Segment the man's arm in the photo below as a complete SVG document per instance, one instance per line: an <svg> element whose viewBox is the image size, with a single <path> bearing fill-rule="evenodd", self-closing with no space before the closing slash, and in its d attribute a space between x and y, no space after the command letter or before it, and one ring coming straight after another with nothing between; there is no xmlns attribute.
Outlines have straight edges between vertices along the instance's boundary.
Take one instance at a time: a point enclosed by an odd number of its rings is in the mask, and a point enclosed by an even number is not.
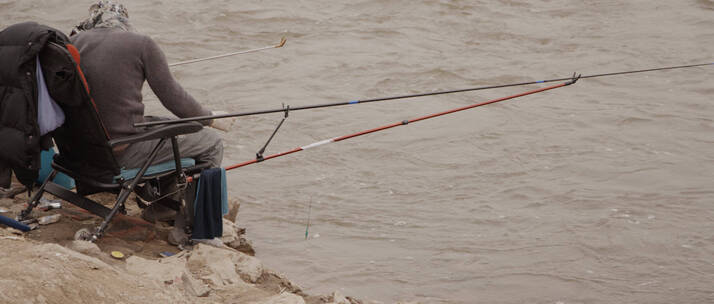
<svg viewBox="0 0 714 304"><path fill-rule="evenodd" d="M146 36L143 46L142 57L142 61L144 65L144 70L146 78L152 90L167 109L180 118L211 115L211 112L202 107L193 97L186 92L174 78L170 71L164 54L156 43L150 37ZM201 121L205 125L209 125L211 121Z"/></svg>

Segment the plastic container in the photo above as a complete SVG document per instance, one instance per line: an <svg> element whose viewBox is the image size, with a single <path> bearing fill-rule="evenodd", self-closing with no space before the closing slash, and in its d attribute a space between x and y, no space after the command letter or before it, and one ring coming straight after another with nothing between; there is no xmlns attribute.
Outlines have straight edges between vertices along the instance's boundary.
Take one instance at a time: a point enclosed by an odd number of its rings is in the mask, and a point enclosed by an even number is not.
<svg viewBox="0 0 714 304"><path fill-rule="evenodd" d="M46 211L54 209L59 209L63 206L62 205L60 200L50 200L45 198L41 198L39 203L37 207L39 209Z"/></svg>
<svg viewBox="0 0 714 304"><path fill-rule="evenodd" d="M61 214L55 214L51 215L45 216L38 218L38 223L41 225L46 225L58 222L60 220L61 216Z"/></svg>

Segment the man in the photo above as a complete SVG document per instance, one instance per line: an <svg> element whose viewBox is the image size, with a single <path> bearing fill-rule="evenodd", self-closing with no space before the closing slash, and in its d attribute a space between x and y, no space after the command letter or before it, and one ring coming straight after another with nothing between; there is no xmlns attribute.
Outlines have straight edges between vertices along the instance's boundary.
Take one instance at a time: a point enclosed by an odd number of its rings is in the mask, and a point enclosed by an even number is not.
<svg viewBox="0 0 714 304"><path fill-rule="evenodd" d="M103 0L89 7L89 18L80 23L72 32L70 39L80 52L80 65L87 79L91 94L96 103L99 114L111 138L125 137L143 131L133 127L134 123L142 122L150 118L144 117L141 89L146 80L164 107L180 118L210 115L214 113L207 110L182 88L170 73L166 58L158 46L150 37L137 33L130 24L128 10L122 5L111 1ZM198 162L208 162L213 167L220 167L223 154L222 138L213 130L205 128L196 133L179 136L178 140L181 156L194 158ZM120 166L128 169L140 167L159 140L154 140L115 147L113 152ZM175 212L169 209L153 203L141 215L149 221L173 219ZM173 160L172 144L165 144L156 157L154 164ZM222 119L204 122L204 124L225 131L230 128L231 120ZM178 240L186 236L173 236Z"/></svg>
<svg viewBox="0 0 714 304"><path fill-rule="evenodd" d="M91 93L97 105L99 114L111 138L123 137L142 132L132 124L145 121L141 90L144 82L147 82L162 104L175 115L182 118L209 115L213 114L203 107L179 85L170 72L165 56L158 46L150 37L137 33L130 24L128 12L123 5L107 0L103 0L89 7L89 18L80 23L72 32L70 39L80 52L81 60L80 65L86 76ZM192 157L198 162L208 162L213 167L219 167L222 160L223 148L222 140L214 130L205 128L199 132L182 136L178 140L182 157ZM119 165L128 169L140 167L158 141L147 141L113 148ZM160 163L173 159L172 147L169 143L161 149L154 163ZM226 131L230 128L230 120L214 120L203 123L212 127Z"/></svg>

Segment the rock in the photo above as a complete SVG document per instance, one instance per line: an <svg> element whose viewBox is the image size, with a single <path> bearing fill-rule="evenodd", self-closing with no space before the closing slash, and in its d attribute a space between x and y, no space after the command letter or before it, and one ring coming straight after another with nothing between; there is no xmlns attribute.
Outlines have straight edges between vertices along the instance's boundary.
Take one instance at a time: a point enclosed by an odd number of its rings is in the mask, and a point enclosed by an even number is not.
<svg viewBox="0 0 714 304"><path fill-rule="evenodd" d="M13 205L14 203L14 199L10 198L4 198L0 197L0 206L4 207L8 207Z"/></svg>
<svg viewBox="0 0 714 304"><path fill-rule="evenodd" d="M191 274L187 271L184 271L181 277L184 287L188 293L194 296L199 297L204 297L208 296L210 292L210 288L201 282L193 278Z"/></svg>
<svg viewBox="0 0 714 304"><path fill-rule="evenodd" d="M158 283L162 283L168 281L175 281L182 277L183 273L187 271L185 259L174 256L158 260L149 260L136 256L132 256L126 259L126 270L130 273L151 279Z"/></svg>
<svg viewBox="0 0 714 304"><path fill-rule="evenodd" d="M243 279L251 283L255 283L263 274L263 265L261 261L254 257L244 254L240 252L236 252L233 257L233 261L235 264L236 270L240 275Z"/></svg>
<svg viewBox="0 0 714 304"><path fill-rule="evenodd" d="M353 297L347 296L346 295L346 299L350 301L351 304L377 304L381 303L377 301L369 301L365 302L359 299Z"/></svg>
<svg viewBox="0 0 714 304"><path fill-rule="evenodd" d="M233 223L238 223L238 218L237 218L240 206L240 202L236 199L229 199L228 204L229 211L223 218L232 222Z"/></svg>
<svg viewBox="0 0 714 304"><path fill-rule="evenodd" d="M332 299L332 303L337 304L351 304L351 302L344 296L338 291L334 291L332 295L331 294Z"/></svg>
<svg viewBox="0 0 714 304"><path fill-rule="evenodd" d="M217 286L223 286L247 282L254 283L263 275L263 264L257 259L237 251L198 244L194 249L188 260L188 267L194 273L200 273L204 274L203 278L210 280Z"/></svg>
<svg viewBox="0 0 714 304"><path fill-rule="evenodd" d="M24 239L23 235L22 237L22 232L13 228L8 227L0 226L0 236L11 236L5 238L12 239L17 239L21 238Z"/></svg>
<svg viewBox="0 0 714 304"><path fill-rule="evenodd" d="M246 254L253 256L255 255L255 251L252 245L251 241L243 237L242 236L239 240L239 244L235 249Z"/></svg>
<svg viewBox="0 0 714 304"><path fill-rule="evenodd" d="M0 247L4 253L12 252L12 254L0 254L0 263L4 276L0 281L0 303L118 303L122 301L126 303L190 303L182 293L163 288L153 288L153 282L141 276L130 275L120 267L115 267L100 260L56 244L42 244L32 241L24 241L0 239Z"/></svg>
<svg viewBox="0 0 714 304"><path fill-rule="evenodd" d="M304 296L306 296L302 291L301 287L300 287L291 281L283 274L273 271L269 269L264 269L264 273L260 280L262 286L271 286L277 290L282 290Z"/></svg>
<svg viewBox="0 0 714 304"><path fill-rule="evenodd" d="M251 256L255 256L255 251L252 246L252 243L244 237L245 229L237 227L234 223L228 220L223 219L223 235L221 239L225 245L229 247Z"/></svg>
<svg viewBox="0 0 714 304"><path fill-rule="evenodd" d="M238 238L237 229L237 228L234 224L234 223L224 218L223 220L222 218L222 226L223 231L221 239L225 245L232 242Z"/></svg>
<svg viewBox="0 0 714 304"><path fill-rule="evenodd" d="M99 258L102 256L102 252L96 244L88 241L80 240L74 240L65 247L83 254Z"/></svg>
<svg viewBox="0 0 714 304"><path fill-rule="evenodd" d="M175 227L170 230L168 235L168 239L167 240L169 244L177 246L178 245L183 245L187 243L189 238L189 237L183 230L182 226L180 225L175 225Z"/></svg>
<svg viewBox="0 0 714 304"><path fill-rule="evenodd" d="M177 288L182 288L189 294L196 297L207 297L210 293L211 289L202 282L194 278L186 266L186 260L181 253L176 255L158 260L150 260L135 256L129 257L126 262L126 268L128 272L154 281L157 286L174 286Z"/></svg>
<svg viewBox="0 0 714 304"><path fill-rule="evenodd" d="M255 255L255 250L254 250L251 242L242 236L241 236L231 242L226 244L229 247L248 255L253 256Z"/></svg>
<svg viewBox="0 0 714 304"><path fill-rule="evenodd" d="M236 271L236 267L232 260L232 255L237 252L230 250L218 248L202 244L197 244L193 249L187 263L189 269L192 273L201 274L201 278L209 280L215 287L220 287L244 283Z"/></svg>
<svg viewBox="0 0 714 304"><path fill-rule="evenodd" d="M23 232L14 228L9 227L5 227L7 228L4 228L3 235L22 235L23 233Z"/></svg>
<svg viewBox="0 0 714 304"><path fill-rule="evenodd" d="M282 293L277 295L261 300L257 302L251 302L257 304L257 303L264 304L306 304L303 298L297 295L290 293Z"/></svg>
<svg viewBox="0 0 714 304"><path fill-rule="evenodd" d="M226 246L221 239L217 238L212 238L214 239L193 239L194 242L208 245L219 248L226 248Z"/></svg>

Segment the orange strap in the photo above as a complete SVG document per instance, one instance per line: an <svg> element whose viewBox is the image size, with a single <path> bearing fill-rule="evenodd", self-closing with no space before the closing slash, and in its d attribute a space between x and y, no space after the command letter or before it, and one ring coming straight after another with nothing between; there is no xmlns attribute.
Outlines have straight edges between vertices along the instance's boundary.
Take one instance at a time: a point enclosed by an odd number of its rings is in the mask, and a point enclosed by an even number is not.
<svg viewBox="0 0 714 304"><path fill-rule="evenodd" d="M66 44L66 48L73 58L76 64L79 65L80 63L80 56L79 52L74 45L70 44Z"/></svg>
<svg viewBox="0 0 714 304"><path fill-rule="evenodd" d="M75 62L77 72L78 72L83 83L87 94L94 108L97 117L100 117L99 114L98 108L95 102L90 93L90 89L84 74L80 66L80 55L77 49L73 44L66 44L66 48L73 58ZM99 121L108 140L111 139L108 132L101 120Z"/></svg>

